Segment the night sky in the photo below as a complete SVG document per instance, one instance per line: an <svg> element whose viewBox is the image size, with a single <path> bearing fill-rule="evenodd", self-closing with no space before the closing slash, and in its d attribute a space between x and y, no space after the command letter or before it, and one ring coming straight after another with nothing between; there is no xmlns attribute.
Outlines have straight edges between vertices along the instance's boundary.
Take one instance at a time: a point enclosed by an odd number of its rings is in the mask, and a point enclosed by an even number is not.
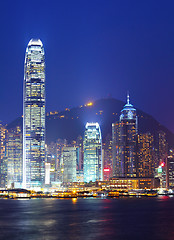
<svg viewBox="0 0 174 240"><path fill-rule="evenodd" d="M46 57L46 91L47 111L62 110L66 107L76 107L89 101L110 96L125 101L127 90L129 90L132 104L138 108L150 114L174 132L174 7L174 1L147 1L87 0L60 0L50 1L2 0L0 6L0 118L5 124L22 115L22 94L25 51L30 38L39 38L43 41Z"/></svg>

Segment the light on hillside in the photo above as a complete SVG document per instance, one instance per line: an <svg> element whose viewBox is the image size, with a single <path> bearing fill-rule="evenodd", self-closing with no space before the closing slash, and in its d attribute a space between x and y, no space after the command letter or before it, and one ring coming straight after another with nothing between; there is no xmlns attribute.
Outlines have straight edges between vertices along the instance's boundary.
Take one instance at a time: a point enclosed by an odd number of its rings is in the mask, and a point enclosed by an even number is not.
<svg viewBox="0 0 174 240"><path fill-rule="evenodd" d="M92 106L93 104L93 102L89 102L88 104L87 102L87 106Z"/></svg>

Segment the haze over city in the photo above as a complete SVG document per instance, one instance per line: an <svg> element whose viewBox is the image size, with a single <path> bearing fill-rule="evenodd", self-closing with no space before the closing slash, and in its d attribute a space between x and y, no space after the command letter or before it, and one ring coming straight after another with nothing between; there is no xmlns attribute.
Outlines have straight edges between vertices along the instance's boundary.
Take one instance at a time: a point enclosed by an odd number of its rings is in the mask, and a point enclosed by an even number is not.
<svg viewBox="0 0 174 240"><path fill-rule="evenodd" d="M0 119L7 124L22 114L22 93L24 73L23 69L25 52L28 42L32 38L40 38L44 45L46 55L46 111L62 110L66 107L74 107L95 99L111 96L117 99L125 101L127 90L129 90L134 106L150 114L174 132L172 104L174 100L173 92L174 84L174 43L174 18L173 14L174 4L171 0L166 2L160 1L148 1L144 2L134 1L126 1L122 2L114 1L61 1L33 1L27 2L18 0L13 2L8 0L1 3L0 17L1 25L1 36L0 40L1 52L0 68L1 72L1 85L0 100L1 114Z"/></svg>

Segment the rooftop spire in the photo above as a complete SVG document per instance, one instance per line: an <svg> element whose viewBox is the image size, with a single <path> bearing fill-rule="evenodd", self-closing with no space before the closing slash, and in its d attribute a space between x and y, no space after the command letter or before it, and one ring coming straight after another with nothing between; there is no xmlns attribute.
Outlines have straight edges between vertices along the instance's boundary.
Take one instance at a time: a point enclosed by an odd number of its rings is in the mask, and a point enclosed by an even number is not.
<svg viewBox="0 0 174 240"><path fill-rule="evenodd" d="M128 92L127 90L127 104L131 104L130 103L129 90Z"/></svg>

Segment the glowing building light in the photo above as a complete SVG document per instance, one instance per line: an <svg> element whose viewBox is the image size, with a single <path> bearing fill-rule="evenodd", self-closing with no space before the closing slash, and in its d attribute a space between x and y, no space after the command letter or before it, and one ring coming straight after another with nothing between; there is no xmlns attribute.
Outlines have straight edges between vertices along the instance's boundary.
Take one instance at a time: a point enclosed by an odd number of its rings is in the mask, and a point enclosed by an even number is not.
<svg viewBox="0 0 174 240"><path fill-rule="evenodd" d="M85 105L89 106L92 106L93 104L93 102L90 102Z"/></svg>
<svg viewBox="0 0 174 240"><path fill-rule="evenodd" d="M110 169L108 168L104 168L104 172L110 172Z"/></svg>

